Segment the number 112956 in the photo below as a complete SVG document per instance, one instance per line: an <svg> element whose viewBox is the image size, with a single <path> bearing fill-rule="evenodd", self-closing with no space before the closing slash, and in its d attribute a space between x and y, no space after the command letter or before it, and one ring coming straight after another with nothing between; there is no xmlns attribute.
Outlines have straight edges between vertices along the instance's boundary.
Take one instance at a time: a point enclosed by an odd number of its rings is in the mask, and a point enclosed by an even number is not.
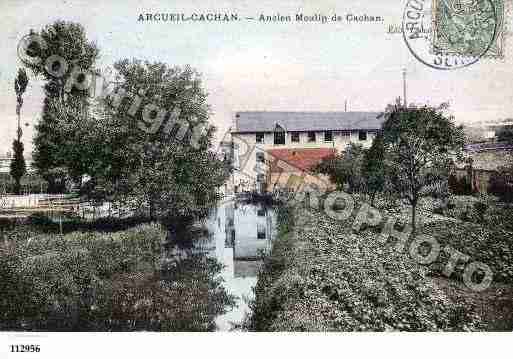
<svg viewBox="0 0 513 359"><path fill-rule="evenodd" d="M13 353L23 353L40 352L41 350L40 345L10 345L10 352Z"/></svg>

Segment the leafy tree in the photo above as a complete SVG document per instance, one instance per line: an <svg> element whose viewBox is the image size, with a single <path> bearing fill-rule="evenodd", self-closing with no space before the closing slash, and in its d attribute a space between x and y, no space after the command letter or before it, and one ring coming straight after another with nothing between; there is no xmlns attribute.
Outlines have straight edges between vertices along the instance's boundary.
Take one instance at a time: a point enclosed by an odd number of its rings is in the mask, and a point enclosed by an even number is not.
<svg viewBox="0 0 513 359"><path fill-rule="evenodd" d="M30 45L27 52L30 56L39 57L42 61L38 63L24 61L24 65L28 68L37 76L42 76L45 81L45 96L40 122L35 126L36 134L34 140L33 165L38 171L40 175L48 181L50 192L63 192L69 164L76 166L77 160L74 138L69 137L69 132L64 131L67 127L59 113L58 109L67 108L71 114L78 106L79 112L88 104L88 91L72 86L66 87L66 84L71 84L70 78L75 67L86 71L93 69L94 64L99 55L99 50L93 42L88 41L83 27L79 24L59 20L43 28L38 34L45 42L46 46L38 46L36 42ZM63 59L68 67L62 76L56 76L45 69L43 65L49 57L55 55ZM59 71L60 66L56 63L52 70ZM78 173L72 173L71 177L79 177ZM69 121L79 119L66 117ZM83 160L77 162L82 164Z"/></svg>
<svg viewBox="0 0 513 359"><path fill-rule="evenodd" d="M455 174L450 174L448 178L448 186L450 191L455 195L471 195L472 193L472 188L471 184L467 178L467 176L464 176L459 179L458 178Z"/></svg>
<svg viewBox="0 0 513 359"><path fill-rule="evenodd" d="M496 131L496 134L498 141L501 141L513 144L513 125L505 125Z"/></svg>
<svg viewBox="0 0 513 359"><path fill-rule="evenodd" d="M328 175L330 181L336 184L337 188L342 189L346 181L346 174L342 165L343 158L343 154L334 154L324 158L313 168L313 172L321 174Z"/></svg>
<svg viewBox="0 0 513 359"><path fill-rule="evenodd" d="M24 146L22 142L18 140L14 140L13 145L14 157L10 165L10 173L13 178L15 182L14 191L17 195L21 193L21 179L26 173L26 165L25 160L23 154L24 150Z"/></svg>
<svg viewBox="0 0 513 359"><path fill-rule="evenodd" d="M36 133L33 141L34 145L33 158L33 165L41 176L48 182L48 191L51 193L58 193L64 191L64 184L66 173L64 166L64 161L60 154L63 149L62 145L63 139L60 133L61 128L57 119L51 110L51 96L47 92L47 96L44 100L41 118L35 127Z"/></svg>
<svg viewBox="0 0 513 359"><path fill-rule="evenodd" d="M218 199L218 189L224 182L228 174L228 169L225 163L218 159L211 149L213 136L215 129L208 124L210 109L207 103L207 96L202 87L200 75L190 67L170 67L165 64L123 60L116 63L114 67L120 74L125 87L135 93L142 88L146 92L146 99L142 105L149 103L155 104L160 108L172 111L179 110L179 119L188 124L190 129L181 139L178 135L179 126L172 126L172 131L167 131L162 127L157 133L151 134L139 130L130 136L136 140L128 144L128 152L134 155L137 160L128 161L128 168L132 171L125 178L134 185L130 195L135 195L138 200L148 203L151 215L157 215L168 228L175 228L184 221L191 221L196 218L205 215ZM191 136L191 129L204 126L205 132L193 143ZM142 120L142 108L133 117L139 124ZM172 124L169 117L164 126Z"/></svg>
<svg viewBox="0 0 513 359"><path fill-rule="evenodd" d="M123 60L116 63L114 67L118 74L118 86L134 96L121 103L119 107L113 106L113 96L95 105L91 114L85 116L78 121L64 121L70 124L69 132L74 138L75 150L87 159L86 173L93 177L92 182L104 191L105 195L118 201L135 204L137 208L147 208L150 216L161 220L171 230L206 214L218 199L218 189L224 182L229 172L228 164L219 159L212 149L212 140L215 129L207 124L210 110L206 100L206 94L201 85L200 75L190 67L171 67L162 63ZM156 132L142 130L144 108L148 105L154 105L167 111L165 119ZM171 123L170 113L175 110L179 111L178 119L188 125L188 130L180 137L180 126ZM137 111L129 112L136 94L141 92L145 94ZM204 126L204 132L195 139L191 138L193 130ZM71 173L81 168L70 168Z"/></svg>
<svg viewBox="0 0 513 359"><path fill-rule="evenodd" d="M488 191L492 194L498 196L501 201L508 202L513 202L513 165L509 165L498 168L497 172L493 173L490 178Z"/></svg>
<svg viewBox="0 0 513 359"><path fill-rule="evenodd" d="M364 188L361 171L365 151L362 145L351 143L344 152L336 155L330 156L324 159L314 168L314 172L322 174L328 175L331 181L336 184L339 189L342 189L347 184L350 192L359 191Z"/></svg>
<svg viewBox="0 0 513 359"><path fill-rule="evenodd" d="M386 119L382 126L383 140L385 151L385 166L388 178L395 192L399 197L407 200L411 206L411 219L413 231L416 231L416 208L421 197L435 194L443 188L447 183L449 172L454 156L460 157L461 152L464 142L464 134L462 128L454 125L452 118L444 115L445 105L435 108L426 106L418 108L411 107L407 108L395 105L386 115Z"/></svg>
<svg viewBox="0 0 513 359"><path fill-rule="evenodd" d="M15 193L20 195L21 189L21 179L26 173L26 166L23 153L24 149L23 143L21 142L22 132L20 124L21 110L23 103L23 94L25 93L28 83L28 78L24 69L19 69L18 74L15 80L15 91L17 98L17 103L16 112L18 120L17 139L13 143L14 158L10 166L10 173L15 182Z"/></svg>
<svg viewBox="0 0 513 359"><path fill-rule="evenodd" d="M40 36L45 41L45 46L41 46L37 42L33 42L27 50L27 54L33 57L38 57L41 61L38 62L22 60L25 66L31 70L37 76L42 76L45 80L48 86L46 90L51 92L61 99L64 99L68 94L82 96L86 96L88 93L74 86L66 90L65 86L72 73L75 66L86 71L92 69L99 55L99 50L94 42L88 41L85 30L81 24L67 21L58 20L42 28L40 32L36 33L31 30L32 34ZM67 69L60 67L61 63L55 62L51 67L54 72L49 72L45 65L46 61L52 56L56 56L64 60L67 66ZM54 76L60 71L64 72L62 76Z"/></svg>
<svg viewBox="0 0 513 359"><path fill-rule="evenodd" d="M366 190L371 199L371 205L373 205L376 194L383 191L385 187L385 169L383 160L384 152L383 137L379 133L373 141L372 145L364 154L361 173L364 181Z"/></svg>

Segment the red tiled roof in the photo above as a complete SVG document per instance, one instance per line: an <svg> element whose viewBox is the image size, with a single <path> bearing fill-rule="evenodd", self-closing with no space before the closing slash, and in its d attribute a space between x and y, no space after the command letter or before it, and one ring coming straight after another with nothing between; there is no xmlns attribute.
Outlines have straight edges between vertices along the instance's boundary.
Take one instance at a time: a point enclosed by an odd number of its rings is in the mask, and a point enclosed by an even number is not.
<svg viewBox="0 0 513 359"><path fill-rule="evenodd" d="M314 148L310 149L278 149L268 150L267 152L270 156L269 160L271 164L270 168L271 172L282 171L284 169L277 168L276 163L280 160L285 162L291 166L303 171L309 171L323 159L336 153L335 149L331 148Z"/></svg>

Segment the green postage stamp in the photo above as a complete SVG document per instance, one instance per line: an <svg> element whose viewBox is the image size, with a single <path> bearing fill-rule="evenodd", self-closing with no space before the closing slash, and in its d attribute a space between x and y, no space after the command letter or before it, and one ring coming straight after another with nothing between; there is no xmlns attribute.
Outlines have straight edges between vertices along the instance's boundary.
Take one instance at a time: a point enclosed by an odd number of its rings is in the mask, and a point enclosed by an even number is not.
<svg viewBox="0 0 513 359"><path fill-rule="evenodd" d="M432 10L433 30L432 49L434 53L445 55L474 56L494 58L504 58L504 15L505 11L504 0L433 0Z"/></svg>

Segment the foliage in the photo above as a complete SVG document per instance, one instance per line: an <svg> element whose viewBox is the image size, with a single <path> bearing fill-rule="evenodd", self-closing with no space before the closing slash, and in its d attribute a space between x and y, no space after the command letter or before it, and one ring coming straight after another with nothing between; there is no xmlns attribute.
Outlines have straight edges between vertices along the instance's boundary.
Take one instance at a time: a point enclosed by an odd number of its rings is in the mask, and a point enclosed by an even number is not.
<svg viewBox="0 0 513 359"><path fill-rule="evenodd" d="M151 217L161 219L164 224L171 227L183 222L190 222L196 218L205 215L218 198L217 190L228 176L229 166L218 158L210 146L215 128L208 126L209 108L199 74L189 67L170 67L165 64L123 60L113 66L119 74L118 83L121 88L134 94L144 91L145 95L138 110L130 118L127 113L131 105L130 100L123 103L116 109L112 104L112 98L96 103L92 116L85 116L69 128L70 136L74 135L77 149L87 161L87 173L93 176L91 183L108 197L118 200L134 199L142 207L147 208ZM178 127L170 117L156 133L144 131L140 128L143 121L143 110L149 104L170 111L179 110L179 119L188 125L188 130L181 139L177 134ZM204 132L192 141L192 129L205 128ZM89 193L99 193L92 188ZM171 131L163 130L167 125Z"/></svg>
<svg viewBox="0 0 513 359"><path fill-rule="evenodd" d="M510 203L513 202L513 165L501 167L495 172L494 172L490 178L488 192L494 195L498 196L501 201Z"/></svg>
<svg viewBox="0 0 513 359"><path fill-rule="evenodd" d="M108 233L122 231L147 223L151 222L149 218L141 216L139 217L135 216L123 218L109 217L103 217L90 221L85 221L73 214L63 214L62 229L64 234L78 231L83 232L103 232ZM26 222L29 227L34 226L37 232L48 233L52 233L56 234L60 233L60 224L43 214L33 214L28 217Z"/></svg>
<svg viewBox="0 0 513 359"><path fill-rule="evenodd" d="M201 257L189 258L179 269L167 268L160 269L160 244L164 236L163 230L154 225L145 225L122 232L103 234L93 232L81 233L75 232L62 237L53 235L19 236L15 232L0 252L0 285L3 293L10 293L0 300L0 326L1 330L76 331L189 330L201 331L215 329L215 316L225 313L226 307L233 305L233 298L227 295L217 276L222 267L214 260Z"/></svg>
<svg viewBox="0 0 513 359"><path fill-rule="evenodd" d="M13 140L13 147L14 157L10 165L10 172L11 176L14 180L14 194L20 194L22 189L21 184L21 179L26 173L26 165L23 153L24 149L24 146L22 142L18 140Z"/></svg>
<svg viewBox="0 0 513 359"><path fill-rule="evenodd" d="M478 261L487 264L493 270L495 282L513 283L513 243L511 240L513 232L501 226L501 223L487 225L465 222L454 222L438 221L425 225L422 232L433 236L439 242L442 248L448 245L469 256L472 261ZM441 250L440 255L434 263L430 266L433 272L441 275L442 272L449 259L449 254ZM461 260L456 267L454 277L458 279L462 278L464 264Z"/></svg>
<svg viewBox="0 0 513 359"><path fill-rule="evenodd" d="M66 82L71 74L72 66L75 65L84 70L92 69L95 62L99 56L99 50L95 43L88 40L84 28L81 24L67 21L58 20L43 27L40 32L35 32L31 29L31 34L40 36L44 41L46 46L40 46L38 42L33 42L26 51L29 56L41 58L42 62L27 61L23 58L23 64L37 76L42 76L48 85L55 86L56 94L59 98L64 98ZM62 77L57 78L46 70L45 65L46 60L52 56L58 56L66 61L68 68L66 73ZM69 90L73 95L82 95L82 91L75 88ZM52 68L57 71L64 70L59 68Z"/></svg>
<svg viewBox="0 0 513 359"><path fill-rule="evenodd" d="M48 182L50 193L63 192L65 177L68 173L75 178L81 175L84 168L83 164L88 158L80 158L76 144L77 137L73 136L66 130L67 124L59 114L58 106L67 108L71 112L79 112L88 107L87 102L88 91L79 89L75 86L66 89L66 85L72 74L75 66L84 71L92 70L95 62L99 55L99 50L95 44L87 39L84 28L78 23L68 22L60 20L44 27L38 34L45 42L47 47L41 47L36 44L28 49L28 54L39 57L43 63L51 56L56 55L64 59L69 68L62 77L55 77L39 64L24 61L24 65L28 68L37 76L42 76L45 81L44 89L45 93L41 118L36 126L36 133L34 141L33 165Z"/></svg>
<svg viewBox="0 0 513 359"><path fill-rule="evenodd" d="M294 240L292 233L294 226L294 218L295 208L290 206L282 205L277 207L277 216L278 234L277 238L273 243L272 254L264 258L264 270L259 273L257 284L254 289L255 297L250 303L251 312L244 321L244 327L249 330L254 331L269 331L272 321L275 317L277 312L281 310L279 304L271 298L267 302L269 288L282 274L291 264L294 251Z"/></svg>
<svg viewBox="0 0 513 359"><path fill-rule="evenodd" d="M485 216L489 206L487 203L479 201L479 202L474 203L474 207L473 207L476 214L479 222L483 222L485 220Z"/></svg>
<svg viewBox="0 0 513 359"><path fill-rule="evenodd" d="M496 132L497 139L498 141L502 141L513 144L513 125L507 125L500 127Z"/></svg>
<svg viewBox="0 0 513 359"><path fill-rule="evenodd" d="M33 167L37 170L38 174L48 182L48 193L63 193L65 189L65 184L67 175L66 164L66 146L64 146L65 138L62 132L62 127L51 108L52 95L48 92L44 100L41 118L35 127L36 133L34 138Z"/></svg>
<svg viewBox="0 0 513 359"><path fill-rule="evenodd" d="M396 331L476 330L480 328L479 319L472 306L464 301L455 302L448 298L428 277L425 268L413 262L406 253L400 253L393 248L378 241L374 233L367 231L354 234L348 225L330 219L317 212L296 208L294 217L296 225L292 231L280 236L275 242L271 256L265 263L264 271L259 277L256 289L256 300L252 303L253 313L247 324L249 330L264 331Z"/></svg>
<svg viewBox="0 0 513 359"><path fill-rule="evenodd" d="M18 69L18 74L15 80L15 91L17 98L22 98L22 96L26 90L29 81L25 70L23 69ZM19 102L21 108L22 101L17 101Z"/></svg>
<svg viewBox="0 0 513 359"><path fill-rule="evenodd" d="M464 134L462 128L454 125L451 117L446 117L443 112L447 107L443 105L438 108L424 106L419 108L395 106L386 114L387 118L382 127L385 152L385 164L388 178L398 196L407 200L412 207L411 216L412 225L415 231L415 222L416 208L420 197L431 195L445 189L453 157L460 155L464 140Z"/></svg>
<svg viewBox="0 0 513 359"><path fill-rule="evenodd" d="M364 185L362 179L361 169L365 151L362 145L353 143L350 143L349 145L343 153L330 156L324 159L314 168L314 172L328 175L331 181L336 184L339 189L341 189L346 185L348 186L349 192L353 192L362 190Z"/></svg>
<svg viewBox="0 0 513 359"><path fill-rule="evenodd" d="M510 204L498 203L488 209L486 218L490 226L495 226L503 229L510 232L513 232L513 206Z"/></svg>
<svg viewBox="0 0 513 359"><path fill-rule="evenodd" d="M82 193L93 195L97 200L106 199L118 201L137 201L140 208L147 208L151 218L160 218L165 225L173 226L180 222L189 222L198 217L204 215L218 198L217 188L222 185L228 174L229 166L218 158L211 148L215 128L208 125L209 108L199 74L190 67L172 67L162 63L153 63L134 60L121 60L114 64L116 91L126 91L133 96L117 105L114 100L114 93L90 104L87 100L88 92L73 87L69 93L64 90L68 74L63 79L54 79L38 67L27 64L36 74L42 74L47 81L45 88L47 95L45 99L42 118L37 127L34 158L36 169L48 180L52 190L62 189L66 179L81 180L83 175L88 175L92 178L87 189ZM78 24L58 21L42 30L41 35L49 45L47 49L35 49L42 59L52 54L60 55L69 63L76 58L81 60L76 64L85 70L92 68L99 52L96 45L87 41L84 29ZM142 131L143 124L148 124L149 119L144 110L148 105L155 106L166 111L178 111L178 120L186 122L188 129L183 137L178 136L180 128L167 113L163 124L157 132ZM141 94L141 103L135 110L131 110L136 94ZM193 129L205 129L197 138L193 138ZM151 121L156 119L157 111L152 111L149 115Z"/></svg>
<svg viewBox="0 0 513 359"><path fill-rule="evenodd" d="M458 179L458 177L454 174L450 174L448 178L448 183L449 189L453 195L468 195L472 194L472 189L471 184L466 176L464 176Z"/></svg>
<svg viewBox="0 0 513 359"><path fill-rule="evenodd" d="M46 193L47 184L45 180L35 173L28 173L24 176L23 176L20 182L21 188L21 193ZM0 194L15 193L15 183L9 175L4 173L0 173Z"/></svg>
<svg viewBox="0 0 513 359"><path fill-rule="evenodd" d="M13 149L14 157L10 165L10 173L15 183L14 193L20 194L21 188L21 179L26 173L26 166L23 153L24 149L23 143L21 142L22 132L20 125L21 110L23 103L23 95L26 90L28 83L28 78L24 69L19 69L18 74L15 80L15 91L17 98L17 103L16 112L18 119L17 139L13 141Z"/></svg>
<svg viewBox="0 0 513 359"><path fill-rule="evenodd" d="M383 139L380 133L375 138L370 148L366 151L365 151L363 160L361 174L364 180L366 192L371 196L371 205L373 205L376 194L384 191L386 182L385 173L385 169L383 160L384 152Z"/></svg>

